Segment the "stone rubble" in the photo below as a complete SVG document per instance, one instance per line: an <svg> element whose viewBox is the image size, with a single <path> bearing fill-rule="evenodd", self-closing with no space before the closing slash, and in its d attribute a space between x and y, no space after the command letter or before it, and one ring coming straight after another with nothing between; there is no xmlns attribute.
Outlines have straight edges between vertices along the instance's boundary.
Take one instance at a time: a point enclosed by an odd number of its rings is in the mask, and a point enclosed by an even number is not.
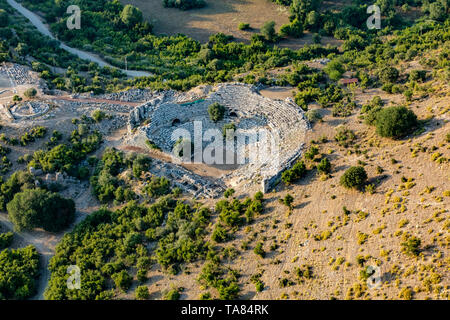
<svg viewBox="0 0 450 320"><path fill-rule="evenodd" d="M194 121L201 122L203 133L209 129L216 129L221 131L224 124L234 122L238 130L250 133L255 132L259 129L268 129L276 138L278 150L278 158L274 153L273 149L256 162L243 165L231 173L224 176L224 180L233 180L238 183L249 181L246 185L261 182L266 193L279 179L281 173L300 157L305 134L309 128L309 124L305 118L303 110L297 106L291 98L283 100L273 100L262 96L256 87L239 83L218 84L214 88L206 86L183 93L172 91L167 91L160 93L151 100L135 108L129 113L128 128L130 135L139 126L138 130L145 132L148 138L167 153L171 153L177 137L172 137L176 129L186 129L194 138ZM226 118L216 124L209 120L208 107L216 101L227 108ZM257 140L252 147L263 147Z"/></svg>
<svg viewBox="0 0 450 320"><path fill-rule="evenodd" d="M189 193L194 199L209 198L218 198L226 190L225 184L219 179L215 181L210 180L193 173L179 165L162 161L157 159L152 159L152 164L149 170L149 172L158 176L163 176L169 179L174 187L178 187L185 193Z"/></svg>

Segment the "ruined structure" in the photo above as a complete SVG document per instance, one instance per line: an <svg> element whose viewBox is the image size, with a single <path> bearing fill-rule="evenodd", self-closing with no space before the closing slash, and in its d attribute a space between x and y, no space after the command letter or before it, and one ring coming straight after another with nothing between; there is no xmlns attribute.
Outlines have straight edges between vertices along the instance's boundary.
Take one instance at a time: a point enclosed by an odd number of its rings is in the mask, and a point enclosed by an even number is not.
<svg viewBox="0 0 450 320"><path fill-rule="evenodd" d="M237 147L237 143L228 144L222 141L203 139L201 148L204 149L208 144L223 143L226 149L231 149L238 156L246 158L244 163L239 163L235 170L223 175L222 180L230 187L246 187L257 184L261 185L262 191L267 192L278 182L282 172L289 167L300 157L306 131L310 128L302 110L294 102L291 98L284 100L274 100L262 96L254 86L237 83L230 84L220 84L214 87L208 86L202 86L185 93L171 91L155 94L151 100L133 109L129 114L128 125L129 135L134 134L136 129L145 134L148 138L166 153L170 154L178 138L177 133L182 129L189 134L189 140L194 141L200 127L202 135L210 129L222 131L223 126L230 123L234 124L239 133L251 136L253 132L257 138L246 141L244 146ZM224 106L227 110L223 120L216 122L211 121L208 114L208 107L215 102ZM269 133L271 139L270 148L265 140L260 139L262 130ZM253 149L264 150L258 153L258 159L247 158Z"/></svg>

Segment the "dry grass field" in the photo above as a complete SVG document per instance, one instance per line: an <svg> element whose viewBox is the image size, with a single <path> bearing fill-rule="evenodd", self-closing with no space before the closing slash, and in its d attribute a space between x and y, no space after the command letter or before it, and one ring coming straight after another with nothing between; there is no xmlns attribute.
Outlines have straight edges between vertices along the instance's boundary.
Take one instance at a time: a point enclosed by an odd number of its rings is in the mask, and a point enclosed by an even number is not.
<svg viewBox="0 0 450 320"><path fill-rule="evenodd" d="M267 21L274 20L278 27L288 22L289 12L285 7L279 6L266 0L209 0L208 5L204 8L184 11L173 8L164 8L161 0L120 0L124 4L132 4L142 10L146 19L148 19L154 26L154 30L156 34L165 34L172 35L180 33L185 34L201 42L206 42L211 34L220 32L232 35L239 40L249 40L251 36L254 32L258 32L260 27ZM238 24L242 22L250 24L253 30L247 31L242 31L238 30Z"/></svg>

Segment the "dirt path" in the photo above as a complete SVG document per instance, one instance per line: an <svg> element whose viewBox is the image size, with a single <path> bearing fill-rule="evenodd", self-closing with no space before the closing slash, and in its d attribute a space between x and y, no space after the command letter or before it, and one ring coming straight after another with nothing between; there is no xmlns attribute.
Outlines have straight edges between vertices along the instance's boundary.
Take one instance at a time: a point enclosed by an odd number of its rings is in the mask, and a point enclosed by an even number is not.
<svg viewBox="0 0 450 320"><path fill-rule="evenodd" d="M40 276L38 280L37 289L37 294L31 300L42 300L44 299L43 295L49 279L50 275L48 269L49 259L53 256L54 252L54 247L61 237L62 236L51 235L43 231L32 231L28 232L15 232L15 236L19 237L28 244L34 245L41 256L41 269ZM6 214L2 213L0 215L0 223L5 226L8 230L14 231L14 226L9 220Z"/></svg>
<svg viewBox="0 0 450 320"><path fill-rule="evenodd" d="M35 230L24 232L16 232L12 223L10 222L6 213L0 213L0 223L9 230L14 232L15 236L19 237L29 245L34 245L41 256L41 268L37 286L37 292L35 296L30 299L33 300L44 300L44 293L51 275L48 269L49 262L55 253L55 248L65 234L72 231L74 227L84 219L87 214L82 211L76 211L74 223L67 229L57 234L53 234L42 230ZM76 202L84 201L86 198L82 195L89 191L89 188L79 196Z"/></svg>

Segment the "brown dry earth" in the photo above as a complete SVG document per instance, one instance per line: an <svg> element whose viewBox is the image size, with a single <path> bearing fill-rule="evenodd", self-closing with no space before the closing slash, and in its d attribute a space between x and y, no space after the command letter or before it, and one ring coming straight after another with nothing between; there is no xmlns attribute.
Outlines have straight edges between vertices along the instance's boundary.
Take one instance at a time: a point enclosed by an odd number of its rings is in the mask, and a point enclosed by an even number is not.
<svg viewBox="0 0 450 320"><path fill-rule="evenodd" d="M183 11L175 8L164 8L161 0L122 0L122 4L131 4L139 8L143 11L144 15L154 26L154 33L160 34L174 35L180 33L185 34L201 42L206 42L211 34L221 32L232 35L239 40L249 40L253 32L257 32L260 27L267 21L274 20L278 27L289 22L289 14L287 9L265 0L207 0L208 5L204 8ZM251 32L238 30L238 24L242 22L249 23L255 29Z"/></svg>
<svg viewBox="0 0 450 320"><path fill-rule="evenodd" d="M437 92L430 98L416 98L409 106L422 119L434 116L421 135L397 141L377 137L373 127L369 127L360 120L358 111L348 118L334 118L328 110L320 109L324 116L323 122L317 123L309 133L306 141L317 140L326 135L328 142L319 144L320 151L331 159L333 167L331 177L323 181L313 170L303 179L289 187L280 186L273 192L266 195L266 210L254 224L235 233L235 239L222 247L233 247L239 251L238 258L225 264L241 273L241 299L344 299L348 298L367 299L399 299L401 291L406 288L413 290L413 299L448 299L450 285L449 278L449 236L448 231L450 198L443 193L449 189L450 171L450 162L439 164L431 159L431 153L438 152L450 159L450 147L444 136L450 132L449 117L450 87L436 84ZM196 281L204 262L198 262L185 266L184 272L176 276L167 275L156 267L150 271L148 284L152 299L160 299L163 293L175 287L184 287L181 299L198 299L200 294L208 291L214 294L214 289L201 287ZM374 195L345 189L338 185L340 177L347 168L364 162L369 178L376 186ZM358 277L362 268L355 262L358 255L367 257L366 265L379 266L382 277L382 285L376 289L371 289ZM337 127L341 123L356 132L358 144L363 153L357 155L353 146L347 149L339 146L333 140ZM393 103L405 103L403 95L389 95L378 89L354 92L357 103L366 103L378 94L389 105ZM405 233L421 239L422 254L416 258L403 253L401 244ZM294 269L307 264L313 268L314 279L297 279ZM258 294L249 277L261 271L265 289ZM288 193L295 197L294 208L291 213L277 201ZM263 241L267 257L263 259L253 254L253 249L258 241ZM326 231L332 232L328 239L315 241L314 237ZM419 145L428 149L414 157L411 150ZM401 177L413 179L414 185L406 190ZM295 284L283 288L279 285L282 278L290 279ZM358 232L367 234L368 238L363 244L358 242ZM352 211L345 223L344 206ZM366 218L358 216L357 210L367 212ZM241 247L245 241L250 248L244 251ZM383 173L377 173L377 166L383 167ZM247 192L241 190L240 196L245 196ZM275 243L278 249L270 249Z"/></svg>

